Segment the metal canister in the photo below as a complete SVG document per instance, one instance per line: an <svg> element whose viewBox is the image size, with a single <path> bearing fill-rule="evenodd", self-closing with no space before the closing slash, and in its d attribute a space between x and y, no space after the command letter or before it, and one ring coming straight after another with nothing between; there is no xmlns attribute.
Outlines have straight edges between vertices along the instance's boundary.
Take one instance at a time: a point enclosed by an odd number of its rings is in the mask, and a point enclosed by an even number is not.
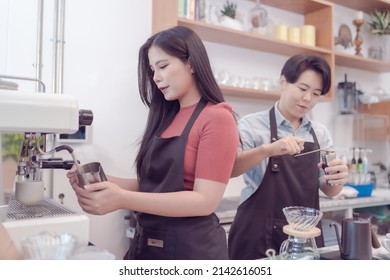
<svg viewBox="0 0 390 280"><path fill-rule="evenodd" d="M78 175L78 180L80 187L84 187L84 185L107 181L107 178L100 163L98 162L92 162L79 166L77 172L76 170L77 177Z"/></svg>
<svg viewBox="0 0 390 280"><path fill-rule="evenodd" d="M321 151L321 159L323 164L322 167L323 168L326 175L327 175L331 174L329 172L325 172L325 168L328 167L328 163L335 159L336 159L336 154L334 150L325 150ZM326 180L326 183L329 184L328 180Z"/></svg>
<svg viewBox="0 0 390 280"><path fill-rule="evenodd" d="M328 167L328 163L335 159L336 159L336 154L334 150L324 150L322 151L321 152L321 159L323 163L323 169L326 169L324 168Z"/></svg>

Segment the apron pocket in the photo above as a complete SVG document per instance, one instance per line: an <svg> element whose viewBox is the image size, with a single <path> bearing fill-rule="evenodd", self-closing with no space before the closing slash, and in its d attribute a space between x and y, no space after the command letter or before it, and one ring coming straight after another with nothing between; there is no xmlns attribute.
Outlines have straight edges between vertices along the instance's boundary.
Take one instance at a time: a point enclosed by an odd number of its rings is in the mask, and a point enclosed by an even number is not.
<svg viewBox="0 0 390 280"><path fill-rule="evenodd" d="M142 233L139 237L138 242L136 254L135 259L151 260L161 260L176 259L176 233L172 231L162 230L155 230L143 228Z"/></svg>
<svg viewBox="0 0 390 280"><path fill-rule="evenodd" d="M266 222L266 250L271 248L276 250L276 253L279 254L279 249L282 242L288 238L288 235L283 232L283 226L289 224L285 221L287 220L269 218Z"/></svg>

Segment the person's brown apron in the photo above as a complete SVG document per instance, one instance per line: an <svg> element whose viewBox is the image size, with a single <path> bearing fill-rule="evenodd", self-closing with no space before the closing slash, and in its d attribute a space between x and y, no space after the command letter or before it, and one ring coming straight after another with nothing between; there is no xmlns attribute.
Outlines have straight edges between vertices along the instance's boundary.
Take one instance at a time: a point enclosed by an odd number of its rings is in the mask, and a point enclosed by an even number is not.
<svg viewBox="0 0 390 280"><path fill-rule="evenodd" d="M168 217L148 214L146 213L136 213L138 223L134 239L128 252L124 258L127 259L228 259L227 243L225 230L220 226L218 218L214 213L208 216L186 217ZM155 136L152 144L145 156L141 171L140 191L158 193L184 191L184 157L187 139L190 131L195 121L208 102L201 99L181 135L169 138L162 138Z"/></svg>
<svg viewBox="0 0 390 280"><path fill-rule="evenodd" d="M320 152L298 157L287 155L271 157L267 166L267 170L261 183L257 190L245 201L239 206L233 222L229 232L228 241L229 255L230 259L257 259L266 257L265 252L267 249L272 248L279 252L280 244L289 237L282 230L283 226L287 224L282 208L290 206L304 206L319 209L319 172L317 164L320 162ZM274 106L270 111L271 142L278 140ZM310 130L315 142L305 142L303 152L314 150L319 148L318 141L313 129ZM316 241L318 247L323 247L323 239L321 235Z"/></svg>

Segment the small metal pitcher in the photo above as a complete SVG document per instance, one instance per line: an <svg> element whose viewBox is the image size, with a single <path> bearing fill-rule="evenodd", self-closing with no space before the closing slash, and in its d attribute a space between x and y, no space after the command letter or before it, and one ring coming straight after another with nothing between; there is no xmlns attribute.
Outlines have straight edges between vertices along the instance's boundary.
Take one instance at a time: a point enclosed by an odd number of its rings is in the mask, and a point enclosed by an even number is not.
<svg viewBox="0 0 390 280"><path fill-rule="evenodd" d="M78 180L80 187L84 187L85 185L90 184L106 181L107 181L107 178L100 163L98 162L92 162L79 166L76 173L77 173Z"/></svg>

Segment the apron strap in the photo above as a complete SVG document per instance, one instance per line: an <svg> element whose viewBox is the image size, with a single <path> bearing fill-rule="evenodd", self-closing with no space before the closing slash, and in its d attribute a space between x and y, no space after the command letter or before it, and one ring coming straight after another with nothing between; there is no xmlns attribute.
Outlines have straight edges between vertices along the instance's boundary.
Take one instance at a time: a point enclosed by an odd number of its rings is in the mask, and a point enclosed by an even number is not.
<svg viewBox="0 0 390 280"><path fill-rule="evenodd" d="M269 110L270 124L270 143L272 143L278 140L275 112L275 107L272 107L270 111ZM271 162L271 170L274 172L279 172L279 156L275 156L270 158ZM314 141L317 145L319 147L318 139L317 138L313 128L311 126L310 132L312 136Z"/></svg>
<svg viewBox="0 0 390 280"><path fill-rule="evenodd" d="M270 119L270 143L272 143L278 140L277 129L276 124L275 109L273 106L269 113ZM274 172L278 172L280 171L279 166L279 156L272 156L270 159L270 167L273 173Z"/></svg>
<svg viewBox="0 0 390 280"><path fill-rule="evenodd" d="M207 104L207 101L203 98L201 98L194 111L186 125L181 135L187 137L193 125L200 113Z"/></svg>

